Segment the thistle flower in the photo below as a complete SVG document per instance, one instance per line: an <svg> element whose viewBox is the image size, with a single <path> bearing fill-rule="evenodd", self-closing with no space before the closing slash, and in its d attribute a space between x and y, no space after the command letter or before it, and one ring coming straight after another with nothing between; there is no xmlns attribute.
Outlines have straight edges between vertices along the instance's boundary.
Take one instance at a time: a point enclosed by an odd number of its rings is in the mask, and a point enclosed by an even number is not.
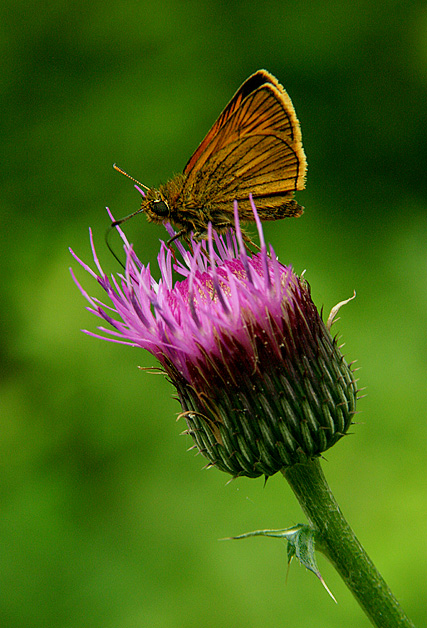
<svg viewBox="0 0 427 628"><path fill-rule="evenodd" d="M352 373L311 299L308 283L279 262L272 247L265 245L262 228L254 204L253 210L261 245L258 254L249 253L244 246L236 204L235 209L235 231L219 236L209 227L207 242L191 242L190 250L180 242L176 243L181 260L162 241L158 259L161 278L155 281L148 266L144 266L121 231L126 257L125 274L110 278L105 275L98 260L91 236L92 250L98 274L72 253L79 263L94 277L106 292L111 303L107 305L90 296L72 276L90 305L89 311L108 322L113 329L99 327L101 335L86 331L89 335L144 348L154 355L177 390L188 430L200 452L209 459L209 464L236 476L270 476L295 464L317 457L341 438L348 429L355 411L356 387ZM169 225L169 235L175 234Z"/></svg>

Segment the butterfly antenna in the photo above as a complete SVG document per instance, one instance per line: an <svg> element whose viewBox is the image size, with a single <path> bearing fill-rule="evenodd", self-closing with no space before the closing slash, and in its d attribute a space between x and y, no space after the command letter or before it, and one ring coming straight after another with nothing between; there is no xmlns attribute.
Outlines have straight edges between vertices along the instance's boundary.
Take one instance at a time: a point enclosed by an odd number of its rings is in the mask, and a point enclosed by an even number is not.
<svg viewBox="0 0 427 628"><path fill-rule="evenodd" d="M139 186L143 188L149 192L150 188L146 186L130 175L122 169L115 164L113 164L113 168L117 171L133 181ZM113 228L123 223L132 217L144 211L142 208L141 208L131 214L113 222L112 221L111 228ZM108 241L107 244L108 246Z"/></svg>
<svg viewBox="0 0 427 628"><path fill-rule="evenodd" d="M143 188L148 191L151 189L137 180L115 164L113 164L113 167L114 169L133 181L137 184Z"/></svg>

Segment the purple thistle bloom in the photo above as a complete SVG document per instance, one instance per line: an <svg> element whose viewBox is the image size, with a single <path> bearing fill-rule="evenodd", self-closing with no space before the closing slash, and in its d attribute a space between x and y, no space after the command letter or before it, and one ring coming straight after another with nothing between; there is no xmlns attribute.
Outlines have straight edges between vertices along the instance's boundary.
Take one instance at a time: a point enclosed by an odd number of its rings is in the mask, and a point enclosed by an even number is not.
<svg viewBox="0 0 427 628"><path fill-rule="evenodd" d="M177 261L171 249L162 241L158 257L161 279L155 282L148 266L143 265L119 228L126 254L125 274L109 278L103 273L90 235L97 274L71 251L76 260L100 283L111 301L110 306L90 297L73 276L74 280L90 304L89 311L106 321L112 328L99 327L101 335L86 331L90 335L146 349L156 357L177 389L190 434L199 450L209 459L211 465L233 474L252 477L267 476L305 459L320 455L346 433L355 410L356 388L352 374L311 299L308 283L279 262L271 246L269 252L264 242L262 227L254 205L253 209L261 244L259 254L249 254L244 245L235 204L235 231L220 236L209 227L207 241L191 242L191 251L180 242L175 243L183 261ZM174 278L173 271L183 278L179 282ZM170 235L174 234L172 227L166 226Z"/></svg>

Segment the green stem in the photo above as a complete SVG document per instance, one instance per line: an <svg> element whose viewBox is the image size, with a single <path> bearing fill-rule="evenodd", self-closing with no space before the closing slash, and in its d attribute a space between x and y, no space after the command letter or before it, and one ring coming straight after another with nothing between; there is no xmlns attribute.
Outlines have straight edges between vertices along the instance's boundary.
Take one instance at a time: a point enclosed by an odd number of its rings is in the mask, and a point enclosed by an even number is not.
<svg viewBox="0 0 427 628"><path fill-rule="evenodd" d="M389 588L361 545L342 514L340 509L331 492L321 468L319 460L315 459L306 463L295 465L285 470L283 474L289 483L310 523L319 532L316 536L316 547L330 560L373 624L379 628L414 628L414 625L405 614Z"/></svg>

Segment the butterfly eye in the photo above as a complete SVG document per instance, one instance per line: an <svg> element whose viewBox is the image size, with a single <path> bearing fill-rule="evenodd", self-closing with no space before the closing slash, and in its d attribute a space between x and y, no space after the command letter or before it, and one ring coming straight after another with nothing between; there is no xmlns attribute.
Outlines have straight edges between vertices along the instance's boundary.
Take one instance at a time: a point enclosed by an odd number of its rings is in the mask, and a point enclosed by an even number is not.
<svg viewBox="0 0 427 628"><path fill-rule="evenodd" d="M151 204L151 209L157 216L161 217L165 217L169 215L169 208L165 201L161 200L154 200Z"/></svg>

